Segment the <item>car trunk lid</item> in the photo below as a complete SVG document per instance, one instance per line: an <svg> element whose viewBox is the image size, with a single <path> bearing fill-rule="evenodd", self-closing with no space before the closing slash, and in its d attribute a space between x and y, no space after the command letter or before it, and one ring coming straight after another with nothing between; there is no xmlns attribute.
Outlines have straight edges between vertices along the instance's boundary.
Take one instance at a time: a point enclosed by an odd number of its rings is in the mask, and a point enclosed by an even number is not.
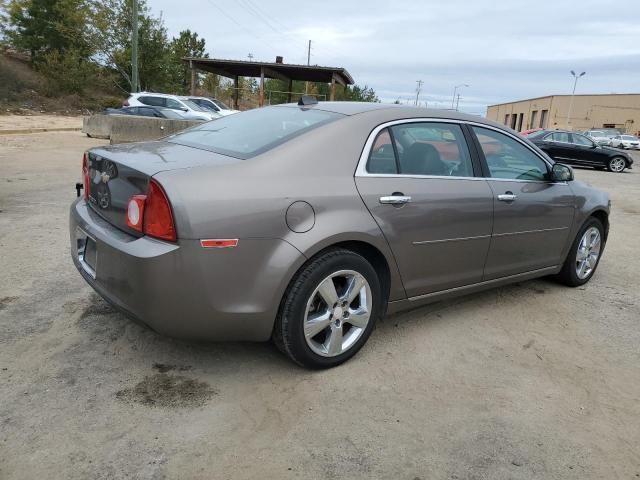
<svg viewBox="0 0 640 480"><path fill-rule="evenodd" d="M225 165L242 161L237 159L212 152L162 141L152 142L136 143L94 148L87 153L89 177L88 202L92 209L111 224L135 236L143 235L127 226L126 211L129 200L135 195L146 195L151 177L160 172L171 170L190 168L207 165Z"/></svg>

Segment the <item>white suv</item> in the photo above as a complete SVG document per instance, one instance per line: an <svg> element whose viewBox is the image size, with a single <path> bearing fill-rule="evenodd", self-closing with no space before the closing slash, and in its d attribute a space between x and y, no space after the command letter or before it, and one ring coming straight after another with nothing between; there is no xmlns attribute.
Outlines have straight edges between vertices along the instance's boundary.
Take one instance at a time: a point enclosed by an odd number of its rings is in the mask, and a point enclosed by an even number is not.
<svg viewBox="0 0 640 480"><path fill-rule="evenodd" d="M216 119L223 116L215 112L205 109L186 99L175 95L147 92L139 92L137 93L132 93L128 99L124 102L123 106L151 106L168 108L174 110L180 111L185 119L201 120L208 121Z"/></svg>

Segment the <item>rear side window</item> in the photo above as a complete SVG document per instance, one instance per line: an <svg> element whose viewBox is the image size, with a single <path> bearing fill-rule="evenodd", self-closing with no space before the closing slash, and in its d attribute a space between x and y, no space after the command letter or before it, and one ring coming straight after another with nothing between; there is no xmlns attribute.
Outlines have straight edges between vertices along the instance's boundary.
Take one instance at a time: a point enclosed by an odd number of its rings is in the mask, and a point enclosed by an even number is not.
<svg viewBox="0 0 640 480"><path fill-rule="evenodd" d="M154 106L165 106L165 101L166 99L162 97L150 96L144 96L139 98L139 101L144 104Z"/></svg>
<svg viewBox="0 0 640 480"><path fill-rule="evenodd" d="M483 152L492 178L541 181L546 180L548 172L547 164L530 150L521 143L506 135L496 131L480 127L473 126L472 128L477 137Z"/></svg>
<svg viewBox="0 0 640 480"><path fill-rule="evenodd" d="M472 177L474 174L470 154L461 127L456 124L428 122L417 122L396 125L381 131L377 136L372 147L367 164L367 172L374 174L396 174L434 176ZM395 142L395 150L392 140Z"/></svg>
<svg viewBox="0 0 640 480"><path fill-rule="evenodd" d="M551 139L556 142L565 143L569 143L569 134L565 132L558 132L552 134Z"/></svg>
<svg viewBox="0 0 640 480"><path fill-rule="evenodd" d="M397 164L389 130L387 127L381 131L377 135L372 146L367 164L367 172L374 174L397 174Z"/></svg>
<svg viewBox="0 0 640 480"><path fill-rule="evenodd" d="M177 134L170 138L170 142L207 150L237 158L246 159L261 154L306 132L336 120L345 116L338 113L312 109L306 109L295 107L267 107L247 111L240 114L230 115L192 128Z"/></svg>

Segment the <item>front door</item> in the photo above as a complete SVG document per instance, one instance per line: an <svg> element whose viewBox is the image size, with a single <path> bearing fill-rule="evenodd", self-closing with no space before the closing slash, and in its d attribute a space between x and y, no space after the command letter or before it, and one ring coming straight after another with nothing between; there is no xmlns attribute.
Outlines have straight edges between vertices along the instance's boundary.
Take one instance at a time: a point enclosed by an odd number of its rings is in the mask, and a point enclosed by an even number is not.
<svg viewBox="0 0 640 480"><path fill-rule="evenodd" d="M573 193L567 183L555 183L548 180L550 167L537 153L515 138L492 129L474 126L473 128L484 156L493 159L487 162L489 177L488 181L494 196L494 217L491 244L484 272L484 281L559 265L563 263L562 253L567 242L575 210Z"/></svg>
<svg viewBox="0 0 640 480"><path fill-rule="evenodd" d="M480 173L478 164L475 170L461 126L455 123L414 122L398 124L381 130L372 144L365 168L359 171L355 179L360 195L388 241L397 262L408 298L478 282L482 279L483 269L489 247L492 221L493 194L487 180L473 176Z"/></svg>

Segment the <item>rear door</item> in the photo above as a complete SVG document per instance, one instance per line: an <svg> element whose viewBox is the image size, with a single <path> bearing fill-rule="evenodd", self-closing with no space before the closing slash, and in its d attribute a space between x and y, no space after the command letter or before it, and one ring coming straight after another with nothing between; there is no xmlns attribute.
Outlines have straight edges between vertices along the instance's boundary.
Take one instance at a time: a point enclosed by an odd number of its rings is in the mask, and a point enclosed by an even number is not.
<svg viewBox="0 0 640 480"><path fill-rule="evenodd" d="M567 241L575 210L573 193L566 182L556 183L549 181L550 166L540 155L514 135L490 127L472 126L480 149L485 158L493 157L493 161L486 163L489 184L495 199L493 228L490 248L484 272L484 281L559 265L563 262L562 253Z"/></svg>
<svg viewBox="0 0 640 480"><path fill-rule="evenodd" d="M574 163L575 161L579 161L576 157L574 146L571 143L570 134L567 132L555 132L547 135L543 140L543 144L542 149L549 154L550 157L559 161L559 162Z"/></svg>
<svg viewBox="0 0 640 480"><path fill-rule="evenodd" d="M480 164L473 161L467 143L466 128L457 123L412 120L396 122L378 127L367 142L355 178L357 187L366 205L383 232L393 252L399 267L407 295L411 297L479 282L482 278L484 264L489 246L492 222L493 194L486 180L480 178Z"/></svg>

